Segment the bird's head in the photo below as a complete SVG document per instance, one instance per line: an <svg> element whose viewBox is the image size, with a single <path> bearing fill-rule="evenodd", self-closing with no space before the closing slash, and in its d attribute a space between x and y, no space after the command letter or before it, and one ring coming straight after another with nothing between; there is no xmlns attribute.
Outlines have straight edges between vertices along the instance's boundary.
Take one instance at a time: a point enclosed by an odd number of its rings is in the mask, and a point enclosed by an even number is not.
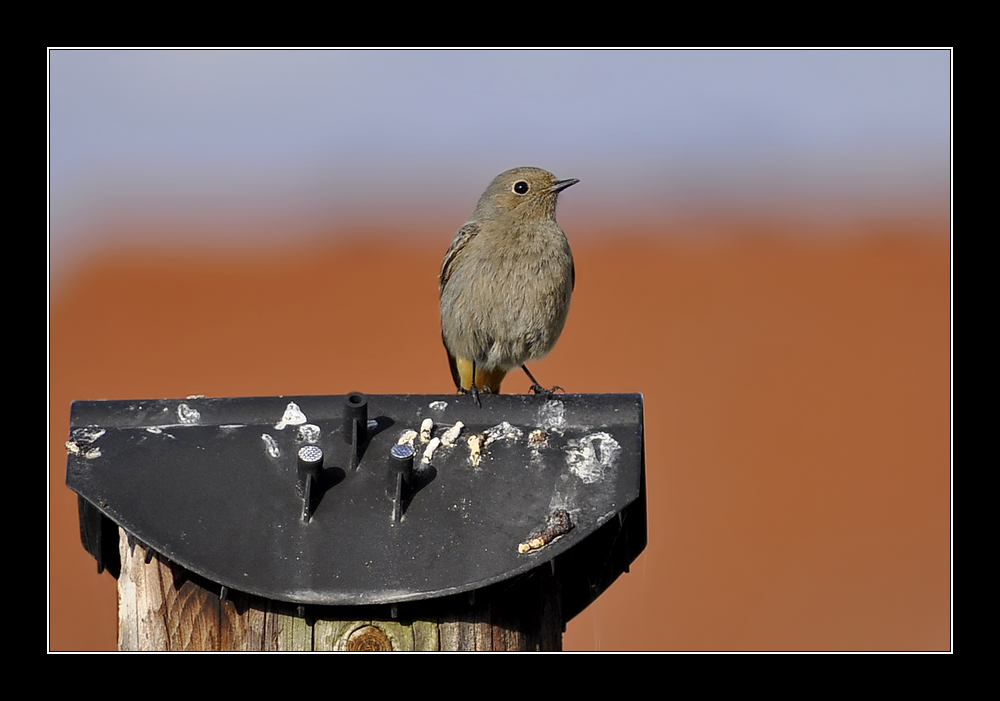
<svg viewBox="0 0 1000 701"><path fill-rule="evenodd" d="M474 218L487 219L509 213L516 213L523 216L543 217L552 218L554 214L557 197L561 191L578 182L578 179L559 180L551 173L543 169L532 167L520 167L503 172L494 179L482 196L474 214Z"/></svg>

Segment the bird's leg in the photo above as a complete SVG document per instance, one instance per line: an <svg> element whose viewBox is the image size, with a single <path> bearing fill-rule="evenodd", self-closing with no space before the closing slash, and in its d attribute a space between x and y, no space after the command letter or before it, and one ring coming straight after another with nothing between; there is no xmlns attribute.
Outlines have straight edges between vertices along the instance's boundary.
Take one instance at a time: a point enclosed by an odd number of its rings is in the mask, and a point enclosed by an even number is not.
<svg viewBox="0 0 1000 701"><path fill-rule="evenodd" d="M474 359L472 362L472 372L470 385L472 394L478 406L481 408L482 404L480 398L478 389L476 383L476 363Z"/></svg>
<svg viewBox="0 0 1000 701"><path fill-rule="evenodd" d="M559 386L555 386L551 389L548 389L541 386L527 368L526 365L522 364L522 368L532 382L530 389L531 392L535 394L544 394L550 398L557 390L562 390L563 388Z"/></svg>

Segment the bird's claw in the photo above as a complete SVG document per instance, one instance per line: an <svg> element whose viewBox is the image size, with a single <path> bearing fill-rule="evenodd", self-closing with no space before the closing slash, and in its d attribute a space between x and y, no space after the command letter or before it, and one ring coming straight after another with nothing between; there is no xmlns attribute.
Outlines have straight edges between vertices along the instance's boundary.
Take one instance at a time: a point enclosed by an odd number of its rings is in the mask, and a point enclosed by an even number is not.
<svg viewBox="0 0 1000 701"><path fill-rule="evenodd" d="M482 407L481 394L492 394L492 393L489 387L478 388L473 382L471 389L459 388L459 394L471 394L479 407Z"/></svg>
<svg viewBox="0 0 1000 701"><path fill-rule="evenodd" d="M550 398L558 391L565 393L565 390L560 386L554 386L550 389L543 387L535 382L529 389L530 392L537 395L542 394L549 398Z"/></svg>

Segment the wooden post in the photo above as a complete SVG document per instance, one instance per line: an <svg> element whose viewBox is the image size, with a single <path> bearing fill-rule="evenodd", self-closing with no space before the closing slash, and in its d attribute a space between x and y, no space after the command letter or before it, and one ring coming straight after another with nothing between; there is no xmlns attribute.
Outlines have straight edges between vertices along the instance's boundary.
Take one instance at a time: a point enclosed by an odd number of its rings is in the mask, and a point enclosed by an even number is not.
<svg viewBox="0 0 1000 701"><path fill-rule="evenodd" d="M360 613L365 607L306 607L307 618L298 615L298 606L231 591L223 601L208 583L154 554L146 563L147 549L120 528L121 575L118 580L119 606L118 650L171 651L389 651L552 651L561 649L562 622L559 583L548 563L518 579L472 593L398 605L400 617L339 618L340 614ZM384 612L389 606L369 607Z"/></svg>

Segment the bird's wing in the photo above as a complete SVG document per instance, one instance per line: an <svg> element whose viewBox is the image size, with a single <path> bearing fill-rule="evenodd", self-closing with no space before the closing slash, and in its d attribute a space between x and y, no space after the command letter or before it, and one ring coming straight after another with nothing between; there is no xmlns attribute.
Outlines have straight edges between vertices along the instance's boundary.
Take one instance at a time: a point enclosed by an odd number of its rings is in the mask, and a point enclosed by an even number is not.
<svg viewBox="0 0 1000 701"><path fill-rule="evenodd" d="M439 283L439 291L443 291L450 277L451 272L450 267L456 256L461 249L468 244L471 239L479 233L480 227L479 222L471 221L463 225L456 234L442 262Z"/></svg>

